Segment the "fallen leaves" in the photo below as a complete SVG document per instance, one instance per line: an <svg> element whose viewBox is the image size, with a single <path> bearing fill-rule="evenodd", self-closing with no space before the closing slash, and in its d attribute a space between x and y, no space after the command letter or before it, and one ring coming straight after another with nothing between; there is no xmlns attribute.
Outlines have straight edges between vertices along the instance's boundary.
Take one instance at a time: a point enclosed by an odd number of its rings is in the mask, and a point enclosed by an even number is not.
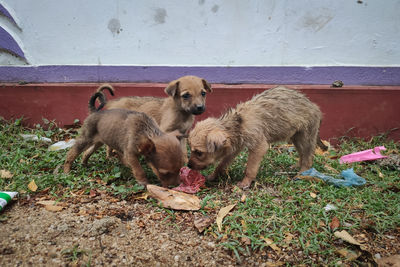
<svg viewBox="0 0 400 267"><path fill-rule="evenodd" d="M2 169L1 171L0 169L0 177L5 179L9 179L13 177L13 175L10 171Z"/></svg>
<svg viewBox="0 0 400 267"><path fill-rule="evenodd" d="M33 179L28 185L28 189L34 192L36 192L38 188L38 187Z"/></svg>
<svg viewBox="0 0 400 267"><path fill-rule="evenodd" d="M199 217L195 218L194 223L195 226L199 232L200 233L202 232L213 223L214 220L211 218L207 216L201 216L203 217Z"/></svg>
<svg viewBox="0 0 400 267"><path fill-rule="evenodd" d="M225 216L234 208L236 204L231 204L233 205L229 205L220 209L217 215L216 224L217 222L218 229L220 233L222 230L222 222Z"/></svg>
<svg viewBox="0 0 400 267"><path fill-rule="evenodd" d="M338 231L334 232L334 235L339 238L351 244L361 246L361 244L352 237L347 231L343 230L342 231Z"/></svg>
<svg viewBox="0 0 400 267"><path fill-rule="evenodd" d="M274 241L266 237L263 237L262 235L261 239L263 239L269 247L273 249L275 252L280 253L281 249L274 243Z"/></svg>
<svg viewBox="0 0 400 267"><path fill-rule="evenodd" d="M61 206L56 205L56 201L52 200L43 200L41 201L37 201L36 204L43 205L45 209L49 211L56 212L60 211L64 208Z"/></svg>
<svg viewBox="0 0 400 267"><path fill-rule="evenodd" d="M197 196L191 195L185 193L172 190L154 185L150 184L146 186L150 196L157 199L162 203L163 207L168 208L179 210L199 210L201 206L200 204L200 200Z"/></svg>
<svg viewBox="0 0 400 267"><path fill-rule="evenodd" d="M329 225L331 230L336 230L334 229L339 228L340 224L340 221L339 220L335 215L332 219L331 223Z"/></svg>

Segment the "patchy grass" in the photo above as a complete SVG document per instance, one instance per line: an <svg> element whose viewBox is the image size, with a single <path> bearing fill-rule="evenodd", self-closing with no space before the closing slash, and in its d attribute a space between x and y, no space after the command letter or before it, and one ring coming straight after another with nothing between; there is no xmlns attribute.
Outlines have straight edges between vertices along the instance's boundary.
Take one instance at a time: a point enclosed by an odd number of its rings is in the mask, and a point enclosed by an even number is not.
<svg viewBox="0 0 400 267"><path fill-rule="evenodd" d="M207 228L204 234L214 236L220 246L228 248L239 261L244 258L256 254L264 260L269 260L277 265L281 263L315 265L339 265L350 261L336 253L339 249L357 250L354 246L344 243L332 234L337 230L345 230L365 244L371 254L399 253L400 201L400 181L399 170L392 166L381 166L378 161L339 165L338 158L343 155L385 144L387 154L399 154L400 144L386 140L384 136L377 136L368 141L343 138L338 146L327 153L316 155L313 166L320 172L333 176L350 167L360 176L367 180L367 184L361 187L344 187L340 188L320 182L292 179L296 170L297 154L291 145L276 144L269 150L262 163L257 178L256 184L248 191L243 191L233 185L242 179L247 157L247 151L242 152L230 167L226 177L222 177L216 182L210 183L207 188L198 193L202 200L202 208L198 213L215 217L221 207L236 203L235 207L224 219L221 233L215 223ZM144 190L143 186L138 185L133 178L129 169L119 163L116 159L106 160L104 149L92 156L87 167L82 166L78 159L73 165L73 171L69 174L62 173L62 167L67 150L55 151L48 151L48 143L24 140L19 134L33 134L39 137L50 137L53 142L72 138L77 135L77 129L59 129L51 122L45 120L46 130L39 126L34 129L28 129L21 126L21 120L9 122L0 119L0 169L12 172L13 178L0 178L0 189L7 191L18 191L23 196L35 194L28 189L29 182L34 180L38 187L37 192L46 192L57 199L69 198L77 191L88 195L93 190L107 192L115 197L135 202L131 196ZM164 210L168 217L159 223L167 223L174 227L179 211ZM80 249L74 248L65 255L70 256L73 262L81 253ZM159 183L149 168L144 168L152 183ZM329 204L335 205L336 209L328 211L324 209ZM148 200L150 205L159 205L153 200ZM209 174L214 168L210 168L202 173ZM340 225L332 224L337 219Z"/></svg>

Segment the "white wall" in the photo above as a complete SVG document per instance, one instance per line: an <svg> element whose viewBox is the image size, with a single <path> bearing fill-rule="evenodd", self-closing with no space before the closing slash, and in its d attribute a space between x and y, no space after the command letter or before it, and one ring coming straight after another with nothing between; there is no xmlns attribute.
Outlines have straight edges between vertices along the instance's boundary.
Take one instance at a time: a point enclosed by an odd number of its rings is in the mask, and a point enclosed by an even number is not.
<svg viewBox="0 0 400 267"><path fill-rule="evenodd" d="M0 15L0 26L6 29L15 39L23 50L29 65L135 65L204 66L400 66L400 0L363 0L361 4L356 0L339 0L335 1L319 0L222 0L218 1L204 0L172 0L166 1L144 0L2 0L0 2L11 14L21 29L17 28L4 17ZM0 52L0 65L23 65L22 61L10 56L4 52Z"/></svg>

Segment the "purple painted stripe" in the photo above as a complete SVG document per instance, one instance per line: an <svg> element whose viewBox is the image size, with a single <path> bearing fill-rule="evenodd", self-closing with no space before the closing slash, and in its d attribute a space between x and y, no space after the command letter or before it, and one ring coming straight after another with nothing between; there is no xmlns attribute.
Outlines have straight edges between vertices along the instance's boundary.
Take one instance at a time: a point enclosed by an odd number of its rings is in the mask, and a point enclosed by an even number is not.
<svg viewBox="0 0 400 267"><path fill-rule="evenodd" d="M6 17L12 22L16 25L17 25L17 24L6 8L1 4L0 5L0 14Z"/></svg>
<svg viewBox="0 0 400 267"><path fill-rule="evenodd" d="M231 84L244 83L267 84L331 84L334 80L339 80L343 81L345 85L400 85L400 67L281 67L183 67L161 66L68 66L41 66L35 67L25 66L6 66L0 67L0 82L18 82L22 81L32 83L57 82L160 82L165 83L185 75L196 75L204 78L213 83L224 83Z"/></svg>
<svg viewBox="0 0 400 267"><path fill-rule="evenodd" d="M8 52L25 59L24 53L18 44L10 34L4 29L0 26L0 49L5 50Z"/></svg>

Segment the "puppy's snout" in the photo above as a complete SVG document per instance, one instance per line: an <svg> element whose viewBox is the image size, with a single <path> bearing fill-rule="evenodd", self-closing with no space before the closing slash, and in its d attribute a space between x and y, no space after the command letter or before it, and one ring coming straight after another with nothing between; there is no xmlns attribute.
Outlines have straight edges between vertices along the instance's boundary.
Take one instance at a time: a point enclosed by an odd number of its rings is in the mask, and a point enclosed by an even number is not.
<svg viewBox="0 0 400 267"><path fill-rule="evenodd" d="M197 105L192 109L192 113L195 115L197 115L202 114L205 110L205 105Z"/></svg>
<svg viewBox="0 0 400 267"><path fill-rule="evenodd" d="M205 106L203 105L198 105L197 107L197 111L202 112L205 110Z"/></svg>

